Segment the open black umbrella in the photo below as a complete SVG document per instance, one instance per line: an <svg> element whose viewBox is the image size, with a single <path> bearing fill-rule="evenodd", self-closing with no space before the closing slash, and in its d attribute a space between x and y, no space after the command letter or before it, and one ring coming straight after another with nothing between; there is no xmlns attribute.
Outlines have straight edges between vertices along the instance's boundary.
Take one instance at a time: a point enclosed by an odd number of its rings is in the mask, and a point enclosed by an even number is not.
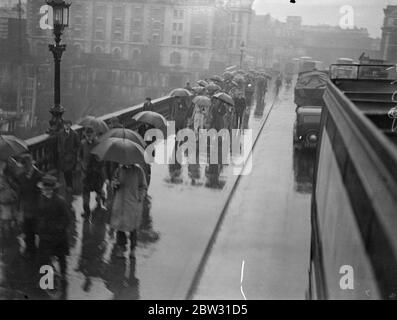
<svg viewBox="0 0 397 320"><path fill-rule="evenodd" d="M167 120L160 114L156 112L150 111L144 111L137 114L133 117L134 120L151 125L160 130L161 130L165 137L167 134Z"/></svg>
<svg viewBox="0 0 397 320"><path fill-rule="evenodd" d="M79 123L80 125L85 127L90 126L93 128L96 133L96 134L100 135L106 133L108 130L109 132L109 127L107 125L103 120L96 118L92 116L87 116Z"/></svg>
<svg viewBox="0 0 397 320"><path fill-rule="evenodd" d="M174 97L188 97L192 95L190 91L186 89L182 88L179 88L172 90L169 95L169 96Z"/></svg>
<svg viewBox="0 0 397 320"><path fill-rule="evenodd" d="M234 102L233 98L229 95L225 93L221 92L223 93L218 93L214 95L214 98L216 98L232 106L234 106Z"/></svg>
<svg viewBox="0 0 397 320"><path fill-rule="evenodd" d="M29 152L28 147L25 142L19 139L14 136L6 135L0 135L0 160L6 160L10 157L16 156L26 152Z"/></svg>
<svg viewBox="0 0 397 320"><path fill-rule="evenodd" d="M141 147L146 148L146 144L142 137L136 132L132 130L123 128L114 128L116 129L112 129L100 137L99 142L102 142L110 138L119 138L131 140L131 141L136 143L141 146Z"/></svg>
<svg viewBox="0 0 397 320"><path fill-rule="evenodd" d="M127 139L117 138L109 138L99 143L96 147L94 147L91 153L99 157L100 161L110 161L118 163L124 165L129 165L138 164L144 169L146 165L144 153L145 153L144 149L138 144Z"/></svg>

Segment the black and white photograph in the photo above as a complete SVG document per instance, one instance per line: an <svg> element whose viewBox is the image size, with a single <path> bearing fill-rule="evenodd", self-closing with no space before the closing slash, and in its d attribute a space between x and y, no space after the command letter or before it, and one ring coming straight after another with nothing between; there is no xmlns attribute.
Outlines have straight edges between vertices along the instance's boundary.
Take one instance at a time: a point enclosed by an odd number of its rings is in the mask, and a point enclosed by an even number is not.
<svg viewBox="0 0 397 320"><path fill-rule="evenodd" d="M300 300L397 300L397 0L0 0L0 300L45 300L128 300L146 304L141 317L131 311L132 319L186 319L219 315L255 320L249 301ZM172 304L190 302L189 306Z"/></svg>

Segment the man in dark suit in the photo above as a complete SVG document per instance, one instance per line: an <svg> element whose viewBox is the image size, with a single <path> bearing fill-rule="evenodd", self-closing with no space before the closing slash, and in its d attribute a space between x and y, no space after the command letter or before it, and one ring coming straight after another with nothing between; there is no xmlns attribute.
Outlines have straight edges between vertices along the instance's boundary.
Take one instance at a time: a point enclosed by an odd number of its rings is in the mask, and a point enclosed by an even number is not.
<svg viewBox="0 0 397 320"><path fill-rule="evenodd" d="M58 143L59 169L63 172L66 185L68 192L73 192L73 173L75 169L77 162L77 155L79 148L80 144L80 140L78 135L75 131L71 129L72 122L69 120L64 120L64 130L61 131L58 137Z"/></svg>
<svg viewBox="0 0 397 320"><path fill-rule="evenodd" d="M38 184L42 194L38 200L39 213L38 218L37 228L40 241L39 246L39 266L47 265L51 265L51 258L57 256L62 278L62 291L63 299L66 292L66 280L67 266L66 257L69 253L69 229L71 225L71 217L68 210L66 201L55 192L60 186L55 176L45 175Z"/></svg>
<svg viewBox="0 0 397 320"><path fill-rule="evenodd" d="M17 177L19 187L21 207L23 214L23 227L25 247L25 255L30 257L35 254L36 250L35 240L35 236L37 233L37 218L39 209L38 208L38 200L40 195L40 191L37 185L43 175L43 173L33 165L33 159L31 154L25 154L21 156L21 163L23 166L23 171Z"/></svg>
<svg viewBox="0 0 397 320"><path fill-rule="evenodd" d="M151 101L151 98L149 97L147 97L143 106L143 111L154 111L153 109L153 105Z"/></svg>
<svg viewBox="0 0 397 320"><path fill-rule="evenodd" d="M235 104L236 116L236 128L242 129L242 125L243 119L247 106L245 98L243 96L241 91L239 91L237 96L234 100Z"/></svg>

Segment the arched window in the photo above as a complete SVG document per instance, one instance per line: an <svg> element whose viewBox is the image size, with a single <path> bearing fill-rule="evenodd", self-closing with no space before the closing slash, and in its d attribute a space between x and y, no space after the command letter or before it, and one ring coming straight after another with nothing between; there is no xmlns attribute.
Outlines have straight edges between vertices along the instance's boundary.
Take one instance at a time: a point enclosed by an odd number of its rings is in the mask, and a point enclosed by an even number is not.
<svg viewBox="0 0 397 320"><path fill-rule="evenodd" d="M94 48L94 53L98 54L102 54L103 52L103 48L99 46L98 46Z"/></svg>
<svg viewBox="0 0 397 320"><path fill-rule="evenodd" d="M114 58L118 59L122 58L121 57L122 52L120 48L115 48L112 50L112 54Z"/></svg>
<svg viewBox="0 0 397 320"><path fill-rule="evenodd" d="M195 66L201 65L201 56L198 52L194 52L192 55L192 64Z"/></svg>
<svg viewBox="0 0 397 320"><path fill-rule="evenodd" d="M132 57L134 60L139 58L140 56L140 50L136 49L134 49L133 52Z"/></svg>
<svg viewBox="0 0 397 320"><path fill-rule="evenodd" d="M173 52L172 54L171 52L170 59L170 63L173 64L177 65L181 64L181 62L182 58L180 53L178 52Z"/></svg>

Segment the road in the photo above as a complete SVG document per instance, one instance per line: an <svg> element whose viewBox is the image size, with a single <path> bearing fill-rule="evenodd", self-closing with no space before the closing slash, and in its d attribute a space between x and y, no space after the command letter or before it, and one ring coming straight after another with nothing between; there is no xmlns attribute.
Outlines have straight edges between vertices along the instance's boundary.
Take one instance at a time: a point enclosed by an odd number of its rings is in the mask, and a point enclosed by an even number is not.
<svg viewBox="0 0 397 320"><path fill-rule="evenodd" d="M305 294L308 287L308 277L310 246L310 220L311 178L314 156L309 154L295 155L292 146L292 134L294 119L294 108L291 91L282 91L278 100L259 138L253 154L253 175L243 176L229 205L195 293L192 299L244 299L244 295L248 299L305 299ZM243 278L241 275L243 260L244 264Z"/></svg>
<svg viewBox="0 0 397 320"><path fill-rule="evenodd" d="M103 210L94 211L92 221L83 221L81 197L76 196L73 203L76 213L76 219L71 237L71 253L68 259L68 267L66 299L185 299L192 285L212 234L223 212L238 178L229 167L224 167L218 181L205 174L205 167L194 168L183 165L179 178L170 180L170 168L165 165L152 165L152 179L149 191L152 201L150 214L153 224L151 233L143 233L139 236L138 247L134 258L117 259L112 253L114 238L108 225L109 213ZM293 110L290 91L281 105L276 105L269 118L269 123L265 126L254 154L254 173L242 178L231 203L218 239L197 292L196 298L207 297L240 298L238 280L236 292L223 288L235 288L234 277L240 278L240 261L246 259L246 288L248 298L303 297L310 231L308 224L310 195L294 191L294 174L292 168L291 134L293 118ZM33 262L22 257L22 240L14 237L1 240L0 265L0 299L44 299L49 297L38 287ZM250 124L254 137L259 132L264 118L251 117ZM290 282L298 277L301 281L288 290L280 281ZM269 96L265 114L270 111L271 101ZM189 172L198 176L194 184ZM311 189L305 181L303 190ZM230 239L234 229L236 239ZM222 248L226 248L225 253L218 253ZM215 270L220 263L223 269ZM219 278L219 271L225 276Z"/></svg>

